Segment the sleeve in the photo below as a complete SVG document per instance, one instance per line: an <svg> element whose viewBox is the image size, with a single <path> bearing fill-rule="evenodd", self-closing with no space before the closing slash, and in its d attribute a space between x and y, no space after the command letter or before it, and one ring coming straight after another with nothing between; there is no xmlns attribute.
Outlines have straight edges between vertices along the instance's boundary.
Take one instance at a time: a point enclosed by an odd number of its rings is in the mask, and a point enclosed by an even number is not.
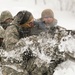
<svg viewBox="0 0 75 75"><path fill-rule="evenodd" d="M5 32L4 45L5 43L5 49L12 49L16 46L15 45L19 40L19 34L16 28L12 26L11 26L7 28Z"/></svg>

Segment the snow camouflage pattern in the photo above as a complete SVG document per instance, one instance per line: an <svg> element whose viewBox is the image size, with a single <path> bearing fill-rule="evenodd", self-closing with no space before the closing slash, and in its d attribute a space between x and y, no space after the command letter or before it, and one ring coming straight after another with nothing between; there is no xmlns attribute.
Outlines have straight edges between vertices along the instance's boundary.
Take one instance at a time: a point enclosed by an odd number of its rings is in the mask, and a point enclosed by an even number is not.
<svg viewBox="0 0 75 75"><path fill-rule="evenodd" d="M13 49L15 43L19 41L19 34L16 28L13 25L12 27L11 26L7 28L5 34L7 35L5 37L3 41L5 43L5 48L7 48L7 49ZM12 43L11 45L10 43ZM8 45L10 45L9 47ZM11 29L10 28L11 27ZM15 33L15 35L14 34ZM12 29L12 30L11 29ZM8 32L9 31L9 32ZM15 35L16 35L16 36ZM17 36L18 36L18 37ZM10 37L10 38L9 37Z"/></svg>

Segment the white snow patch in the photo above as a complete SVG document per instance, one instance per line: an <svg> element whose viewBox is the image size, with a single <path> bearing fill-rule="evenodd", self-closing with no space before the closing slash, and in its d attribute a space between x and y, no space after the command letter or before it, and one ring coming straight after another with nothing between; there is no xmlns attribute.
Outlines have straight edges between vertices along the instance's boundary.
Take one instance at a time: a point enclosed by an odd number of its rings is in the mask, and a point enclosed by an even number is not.
<svg viewBox="0 0 75 75"><path fill-rule="evenodd" d="M54 74L52 75L75 75L75 61L68 60L59 65L58 66L55 70Z"/></svg>

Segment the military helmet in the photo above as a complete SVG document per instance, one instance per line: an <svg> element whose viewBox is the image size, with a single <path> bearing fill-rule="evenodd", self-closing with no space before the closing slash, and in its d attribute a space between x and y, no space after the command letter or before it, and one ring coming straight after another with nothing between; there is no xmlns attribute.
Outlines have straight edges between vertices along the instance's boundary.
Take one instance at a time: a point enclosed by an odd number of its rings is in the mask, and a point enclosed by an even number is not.
<svg viewBox="0 0 75 75"><path fill-rule="evenodd" d="M48 17L54 18L54 14L52 10L50 9L46 9L44 10L43 10L41 14L41 18Z"/></svg>
<svg viewBox="0 0 75 75"><path fill-rule="evenodd" d="M4 10L1 14L1 22L3 22L7 19L9 18L13 18L11 13L7 10L5 12Z"/></svg>

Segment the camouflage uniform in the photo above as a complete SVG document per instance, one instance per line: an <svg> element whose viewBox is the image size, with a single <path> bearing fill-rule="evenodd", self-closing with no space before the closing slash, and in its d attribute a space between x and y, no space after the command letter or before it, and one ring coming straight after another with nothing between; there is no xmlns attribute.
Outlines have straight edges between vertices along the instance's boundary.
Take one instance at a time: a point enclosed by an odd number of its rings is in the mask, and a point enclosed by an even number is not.
<svg viewBox="0 0 75 75"><path fill-rule="evenodd" d="M31 27L29 28L22 27L23 24L33 19L33 17L31 13L27 11L22 11L18 12L14 19L14 22L13 20L12 25L7 28L5 32L5 37L3 41L5 45L5 49L9 51L9 50L14 49L16 44L20 39L31 35ZM20 45L21 46L22 46L21 42ZM21 26L21 24L22 24L22 25Z"/></svg>
<svg viewBox="0 0 75 75"><path fill-rule="evenodd" d="M13 17L11 13L7 10L5 12L4 10L1 14L1 25L5 30L9 25L10 27L10 23L13 19ZM5 21L9 19L10 19L11 20L9 23Z"/></svg>

